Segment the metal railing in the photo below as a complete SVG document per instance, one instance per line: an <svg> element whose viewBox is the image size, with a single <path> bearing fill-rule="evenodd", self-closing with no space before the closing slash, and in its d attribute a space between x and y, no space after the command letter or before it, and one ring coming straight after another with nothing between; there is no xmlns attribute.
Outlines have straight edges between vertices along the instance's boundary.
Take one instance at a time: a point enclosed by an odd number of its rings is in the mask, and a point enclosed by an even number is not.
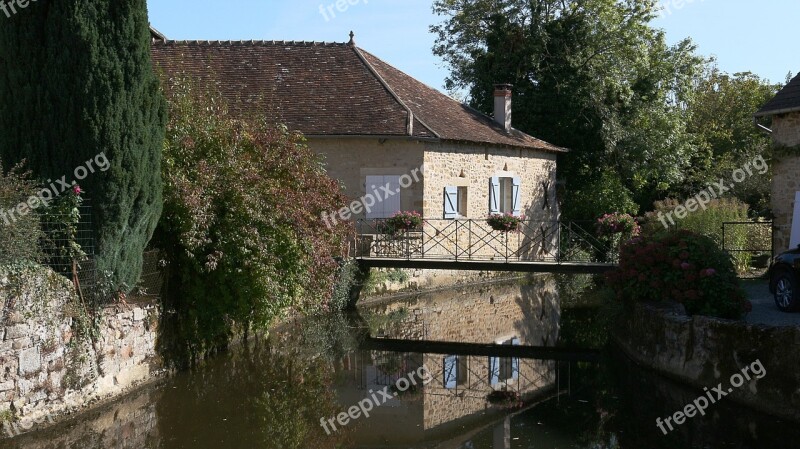
<svg viewBox="0 0 800 449"><path fill-rule="evenodd" d="M770 262L774 256L773 239L774 226L772 221L741 221L737 222L724 222L722 225L721 248L731 254L733 258L740 277L745 278L757 278L763 276L769 267Z"/></svg>
<svg viewBox="0 0 800 449"><path fill-rule="evenodd" d="M522 221L517 231L506 232L493 229L485 219L424 219L422 225L415 228L398 230L387 223L388 219L370 219L356 221L356 236L354 253L356 257L466 261L517 261L562 263L566 262L603 263L618 263L618 243L596 236L594 222Z"/></svg>

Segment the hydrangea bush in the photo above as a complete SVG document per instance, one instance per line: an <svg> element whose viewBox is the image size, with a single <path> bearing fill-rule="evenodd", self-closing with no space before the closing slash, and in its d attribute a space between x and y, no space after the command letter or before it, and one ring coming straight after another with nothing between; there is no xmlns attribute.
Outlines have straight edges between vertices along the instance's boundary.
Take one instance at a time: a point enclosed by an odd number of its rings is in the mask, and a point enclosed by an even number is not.
<svg viewBox="0 0 800 449"><path fill-rule="evenodd" d="M751 310L751 305L740 286L730 255L719 248L712 239L689 231L678 231L670 233L660 233L647 238L635 237L622 246L619 268L607 274L607 283L616 293L619 299L637 301L657 300L662 301L672 300L683 304L688 314L713 316L723 318L738 319Z"/></svg>
<svg viewBox="0 0 800 449"><path fill-rule="evenodd" d="M616 213L605 214L597 220L596 228L599 236L604 237L612 236L618 234L631 237L639 234L641 229L636 219L629 214L624 214L614 212Z"/></svg>
<svg viewBox="0 0 800 449"><path fill-rule="evenodd" d="M487 223L493 230L504 232L518 232L520 225L525 218L524 216L515 216L509 212L504 214L492 214L487 217Z"/></svg>
<svg viewBox="0 0 800 449"><path fill-rule="evenodd" d="M386 232L390 234L396 234L404 231L416 229L422 225L423 221L421 214L415 211L401 211L396 213L386 220L385 224L386 226Z"/></svg>

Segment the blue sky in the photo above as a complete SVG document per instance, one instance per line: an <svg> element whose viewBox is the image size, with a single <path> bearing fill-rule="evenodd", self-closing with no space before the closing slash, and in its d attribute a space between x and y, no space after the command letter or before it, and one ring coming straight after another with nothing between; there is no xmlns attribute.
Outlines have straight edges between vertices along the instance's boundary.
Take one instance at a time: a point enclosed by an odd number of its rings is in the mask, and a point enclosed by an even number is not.
<svg viewBox="0 0 800 449"><path fill-rule="evenodd" d="M434 37L429 31L429 26L440 21L431 11L432 0L350 0L344 13L333 7L335 17L326 9L337 0L161 0L148 0L151 24L171 39L234 40L293 40L347 42L349 31L354 30L359 46L429 85L442 90L447 71L440 59L431 53ZM669 9L652 24L666 30L668 40L672 43L691 36L704 56L716 55L721 69L727 72L751 71L776 83L783 83L787 72L800 72L800 50L794 33L800 11L798 0L769 0L762 2L739 0L661 0ZM321 5L326 11L325 16L320 10Z"/></svg>

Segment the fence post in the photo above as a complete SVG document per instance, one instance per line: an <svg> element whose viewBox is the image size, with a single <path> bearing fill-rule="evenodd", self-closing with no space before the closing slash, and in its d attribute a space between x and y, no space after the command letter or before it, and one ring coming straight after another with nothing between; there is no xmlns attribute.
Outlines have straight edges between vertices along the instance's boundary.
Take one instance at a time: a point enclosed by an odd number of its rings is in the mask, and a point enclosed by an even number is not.
<svg viewBox="0 0 800 449"><path fill-rule="evenodd" d="M455 260L457 261L459 258L459 246L458 242L459 238L459 223L457 218L456 217L455 224Z"/></svg>

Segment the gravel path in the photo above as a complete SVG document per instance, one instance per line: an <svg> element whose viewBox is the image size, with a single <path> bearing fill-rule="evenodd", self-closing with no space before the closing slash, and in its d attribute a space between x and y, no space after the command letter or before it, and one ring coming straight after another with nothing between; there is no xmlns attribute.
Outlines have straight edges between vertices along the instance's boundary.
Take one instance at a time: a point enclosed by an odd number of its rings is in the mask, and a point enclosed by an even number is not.
<svg viewBox="0 0 800 449"><path fill-rule="evenodd" d="M800 313L786 313L779 311L775 305L773 296L769 291L767 280L749 280L741 282L753 306L753 311L747 315L746 322L754 324L763 324L775 326L800 326Z"/></svg>

